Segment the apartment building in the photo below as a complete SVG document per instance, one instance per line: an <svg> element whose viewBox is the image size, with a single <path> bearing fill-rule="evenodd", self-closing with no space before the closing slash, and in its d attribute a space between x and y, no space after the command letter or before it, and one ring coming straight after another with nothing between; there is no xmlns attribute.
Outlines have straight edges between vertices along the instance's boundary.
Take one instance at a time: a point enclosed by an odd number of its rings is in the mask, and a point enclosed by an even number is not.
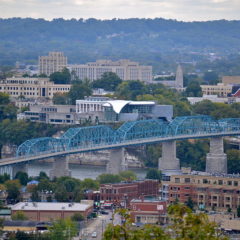
<svg viewBox="0 0 240 240"><path fill-rule="evenodd" d="M145 82L151 82L152 80L152 66L144 66L139 64L139 63L128 60L110 61L112 60L98 60L95 62L90 62L83 65L70 65L69 68L71 72L75 72L75 74L81 79L89 78L91 81L95 80L100 79L104 72L113 72L117 74L122 80L139 80Z"/></svg>
<svg viewBox="0 0 240 240"><path fill-rule="evenodd" d="M39 67L39 74L45 74L48 76L53 73L56 72L62 71L63 69L63 68L67 67L67 57L61 52L49 52L49 55L47 56L39 56L39 59L38 63Z"/></svg>
<svg viewBox="0 0 240 240"><path fill-rule="evenodd" d="M202 88L203 95L217 95L219 97L227 97L229 93L230 95L232 92L232 86L230 85L226 85L222 83L218 83L217 85L201 85L201 90Z"/></svg>
<svg viewBox="0 0 240 240"><path fill-rule="evenodd" d="M183 203L187 202L190 197L193 201L199 208L213 210L225 211L230 208L235 211L240 204L240 175L211 175L207 173L199 172L192 172L188 174L176 175L165 177L162 183L162 187L161 192L163 199L168 200L169 204L177 200L176 199Z"/></svg>
<svg viewBox="0 0 240 240"><path fill-rule="evenodd" d="M104 184L100 186L100 199L104 201L116 201L122 204L123 205L127 205L127 207L132 199L137 199L146 196L158 196L159 192L159 181L157 180L152 180L147 180L141 181L127 182L112 184Z"/></svg>
<svg viewBox="0 0 240 240"><path fill-rule="evenodd" d="M240 85L240 76L223 76L222 79L222 83L228 85L226 84L231 85Z"/></svg>
<svg viewBox="0 0 240 240"><path fill-rule="evenodd" d="M13 78L9 78L0 81L0 92L4 92L9 94L11 98L12 97L15 98L22 97L34 99L41 98L48 98L52 99L55 93L65 93L69 92L71 85L67 84L55 84L48 79L50 78L37 78L11 77Z"/></svg>

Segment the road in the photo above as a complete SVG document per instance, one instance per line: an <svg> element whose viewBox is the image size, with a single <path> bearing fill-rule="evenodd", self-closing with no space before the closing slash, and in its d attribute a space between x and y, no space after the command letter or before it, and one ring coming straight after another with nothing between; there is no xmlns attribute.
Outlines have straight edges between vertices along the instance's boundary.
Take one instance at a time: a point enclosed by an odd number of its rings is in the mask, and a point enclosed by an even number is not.
<svg viewBox="0 0 240 240"><path fill-rule="evenodd" d="M112 220L112 212L110 211L108 211L109 214L107 215L99 214L97 218L93 220L85 227L81 230L79 236L81 236L80 238L78 237L74 238L74 240L80 240L78 239L87 240L101 240L102 238L102 234L105 230L107 226L109 223L113 223L114 225L121 224L121 219L119 215L115 215L114 220ZM96 237L92 237L92 233L96 231L97 235Z"/></svg>

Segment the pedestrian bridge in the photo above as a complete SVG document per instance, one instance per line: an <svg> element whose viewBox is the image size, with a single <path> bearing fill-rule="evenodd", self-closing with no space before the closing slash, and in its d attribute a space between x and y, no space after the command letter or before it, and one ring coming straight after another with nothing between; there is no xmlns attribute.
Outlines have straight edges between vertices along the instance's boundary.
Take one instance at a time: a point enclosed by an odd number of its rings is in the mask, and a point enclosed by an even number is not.
<svg viewBox="0 0 240 240"><path fill-rule="evenodd" d="M16 157L12 158L1 159L0 166L4 166L36 160L85 152L112 149L118 149L130 146L166 142L173 142L177 140L208 138L220 138L226 136L235 136L240 135L240 119L236 118L228 118L219 120L215 120L209 116L201 115L199 116L189 116L177 117L170 122L167 122L159 119L143 120L123 123L119 128L115 130L106 125L101 125L86 127L74 128L70 128L59 138L46 137L31 139L24 142L19 146L16 153Z"/></svg>

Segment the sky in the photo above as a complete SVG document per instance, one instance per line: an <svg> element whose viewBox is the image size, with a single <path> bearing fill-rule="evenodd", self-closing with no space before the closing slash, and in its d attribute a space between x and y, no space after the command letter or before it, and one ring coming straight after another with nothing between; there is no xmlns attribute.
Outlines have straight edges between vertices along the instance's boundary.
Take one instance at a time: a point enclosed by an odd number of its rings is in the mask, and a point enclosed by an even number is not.
<svg viewBox="0 0 240 240"><path fill-rule="evenodd" d="M69 19L74 18L78 19L81 18L87 19L88 18L106 19L119 18L157 18L175 19L185 21L202 21L222 19L233 20L240 20L240 0L21 0L0 0L0 18L22 17L43 18L50 20L57 18Z"/></svg>

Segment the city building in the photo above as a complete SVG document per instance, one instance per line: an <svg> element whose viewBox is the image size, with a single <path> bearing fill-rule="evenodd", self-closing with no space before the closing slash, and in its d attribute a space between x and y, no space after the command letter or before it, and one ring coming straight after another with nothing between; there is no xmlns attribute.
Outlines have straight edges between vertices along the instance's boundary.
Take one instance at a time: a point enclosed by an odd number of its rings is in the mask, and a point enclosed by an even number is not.
<svg viewBox="0 0 240 240"><path fill-rule="evenodd" d="M168 203L173 203L177 199L179 202L186 203L190 197L196 205L201 209L225 211L231 208L234 212L240 204L240 175L223 175L211 174L200 172L189 171L182 174L167 176L163 178L161 190L162 200L168 200Z"/></svg>
<svg viewBox="0 0 240 240"><path fill-rule="evenodd" d="M152 101L139 101L117 100L112 100L106 97L89 97L82 100L76 100L76 112L79 116L80 119L85 118L91 119L93 121L98 122L98 121L102 122L125 121L133 121L143 119L164 119L170 121L173 115L173 105L159 105Z"/></svg>
<svg viewBox="0 0 240 240"><path fill-rule="evenodd" d="M136 225L143 224L165 224L167 221L167 205L166 201L162 201L155 198L151 199L134 199L130 201L130 215L133 221Z"/></svg>
<svg viewBox="0 0 240 240"><path fill-rule="evenodd" d="M117 74L122 80L139 80L145 82L151 82L152 80L152 66L144 66L139 64L139 63L128 60L110 61L112 60L98 60L95 62L90 62L85 64L79 65L69 65L69 68L71 72L73 72L82 80L86 78L90 79L91 81L99 79L102 77L103 73L108 72L113 72Z"/></svg>
<svg viewBox="0 0 240 240"><path fill-rule="evenodd" d="M39 63L38 61L39 69L39 74L45 74L48 76L55 72L59 72L63 70L63 68L67 67L67 57L61 52L49 52L49 55L47 56L39 56Z"/></svg>
<svg viewBox="0 0 240 240"><path fill-rule="evenodd" d="M223 76L222 79L222 83L226 85L240 85L240 76Z"/></svg>
<svg viewBox="0 0 240 240"><path fill-rule="evenodd" d="M30 99L47 98L52 99L55 93L65 93L69 92L71 85L67 84L55 84L48 79L50 78L43 78L15 77L11 77L13 78L9 78L0 81L0 92L4 92L9 94L11 98L32 98Z"/></svg>
<svg viewBox="0 0 240 240"><path fill-rule="evenodd" d="M161 79L161 76L157 76L157 78L156 77L155 79L155 83L160 83L171 88L174 88L181 91L182 89L183 91L183 71L181 66L180 63L177 67L175 79L166 80L156 81L156 79L159 78ZM165 77L169 78L174 77L173 75L166 75L168 76L164 76L165 79Z"/></svg>
<svg viewBox="0 0 240 240"><path fill-rule="evenodd" d="M225 97L219 97L216 95L204 95L201 97L187 97L188 100L192 105L205 100L208 100L215 103L229 103L233 100L231 98Z"/></svg>
<svg viewBox="0 0 240 240"><path fill-rule="evenodd" d="M93 209L93 203L87 202L84 199L83 203L67 203L45 202L20 202L16 204L11 207L13 216L15 213L20 211L24 213L29 220L34 221L50 221L58 219L62 219L69 218L76 213L80 213L81 214L85 217L87 217L92 213Z"/></svg>
<svg viewBox="0 0 240 240"><path fill-rule="evenodd" d="M31 105L29 111L26 111L17 115L18 120L24 119L29 120L33 122L38 122L50 124L77 124L79 123L78 119L78 115L76 113L76 109L75 105Z"/></svg>
<svg viewBox="0 0 240 240"><path fill-rule="evenodd" d="M131 200L141 198L145 196L153 196L157 197L159 193L159 181L157 180L145 180L143 181L125 182L113 184L102 184L100 187L100 197L101 201L117 202L123 206L128 206Z"/></svg>
<svg viewBox="0 0 240 240"><path fill-rule="evenodd" d="M216 85L201 85L201 90L202 88L203 95L217 95L219 97L226 97L230 94L232 93L232 86L230 85L224 85L223 83L219 83Z"/></svg>

